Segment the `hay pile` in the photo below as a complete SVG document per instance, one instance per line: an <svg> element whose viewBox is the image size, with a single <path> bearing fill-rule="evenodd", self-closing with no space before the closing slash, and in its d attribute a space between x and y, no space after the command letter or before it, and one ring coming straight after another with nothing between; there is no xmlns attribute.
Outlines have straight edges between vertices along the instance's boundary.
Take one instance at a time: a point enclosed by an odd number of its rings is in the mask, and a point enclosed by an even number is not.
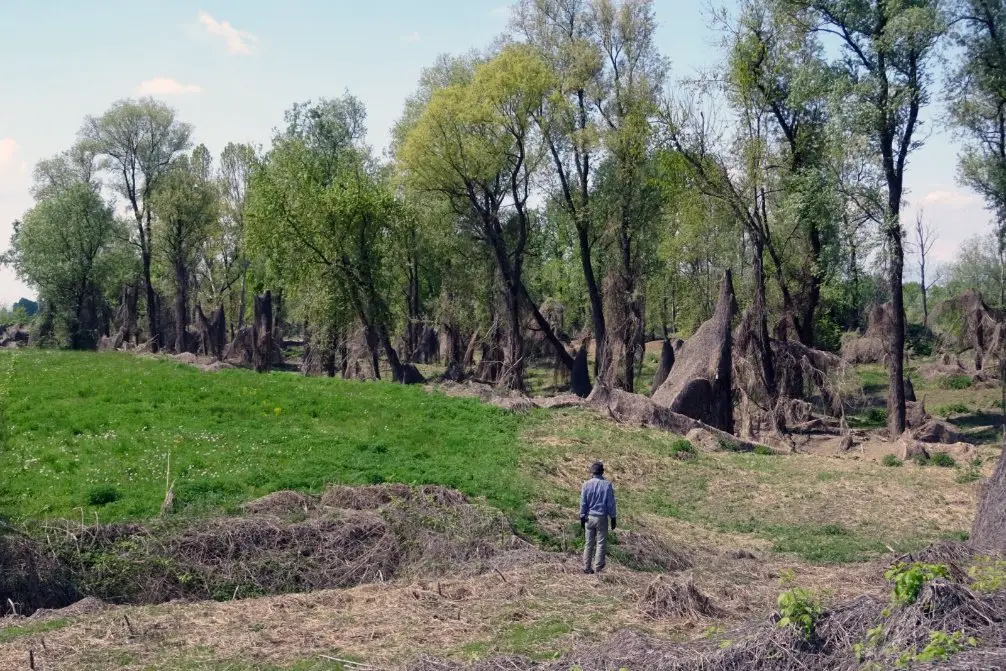
<svg viewBox="0 0 1006 671"><path fill-rule="evenodd" d="M0 535L0 598L11 600L21 614L65 606L86 595L111 603L153 604L177 599L194 600L227 599L348 587L383 581L399 576L477 575L493 569L490 561L506 553L531 551L512 531L506 518L487 508L473 504L457 491L431 486L377 485L359 488L333 487L317 498L294 492L278 492L245 505L245 516L194 520L161 520L150 525L128 524L85 526L65 522L44 528L44 537L35 539L17 534Z"/></svg>
<svg viewBox="0 0 1006 671"><path fill-rule="evenodd" d="M647 588L639 602L639 609L648 619L655 620L669 617L714 618L724 615L724 611L713 602L711 598L696 587L692 579L688 578L681 580L668 580L659 576Z"/></svg>

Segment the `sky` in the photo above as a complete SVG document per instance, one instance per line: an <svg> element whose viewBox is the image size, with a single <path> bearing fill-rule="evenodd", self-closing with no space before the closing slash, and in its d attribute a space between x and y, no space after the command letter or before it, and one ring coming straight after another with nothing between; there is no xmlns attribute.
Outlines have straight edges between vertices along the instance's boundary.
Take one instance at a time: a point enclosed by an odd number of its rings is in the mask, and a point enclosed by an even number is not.
<svg viewBox="0 0 1006 671"><path fill-rule="evenodd" d="M391 128L424 67L433 63L437 55L484 47L506 28L510 9L504 0L283 0L45 0L0 0L0 25L5 28L0 47L0 254L8 247L13 222L31 206L31 170L38 161L71 146L85 116L100 114L118 99L151 95L175 107L180 119L195 126L194 140L205 144L216 154L230 141L266 145L291 103L353 93L368 107L369 142L379 151L387 145ZM932 253L935 262L948 262L962 241L989 230L989 218L977 196L956 184L955 140L930 122L939 114L939 103L929 114L929 140L912 158L908 169L906 218L911 220L920 205L940 236ZM659 48L671 61L672 79L686 78L718 62L717 40L703 2L692 0L655 0ZM0 305L36 294L5 268L0 269Z"/></svg>

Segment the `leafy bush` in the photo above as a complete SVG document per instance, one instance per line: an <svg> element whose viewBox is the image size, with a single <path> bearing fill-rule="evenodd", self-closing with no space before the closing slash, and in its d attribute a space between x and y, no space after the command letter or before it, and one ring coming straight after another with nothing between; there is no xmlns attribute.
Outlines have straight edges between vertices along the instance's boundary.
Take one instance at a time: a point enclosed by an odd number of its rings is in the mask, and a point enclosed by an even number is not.
<svg viewBox="0 0 1006 671"><path fill-rule="evenodd" d="M975 559L975 564L968 568L967 572L972 582L969 588L981 592L996 592L1006 589L1006 560L987 557L979 557Z"/></svg>
<svg viewBox="0 0 1006 671"><path fill-rule="evenodd" d="M957 464L954 458L946 452L936 452L931 457L929 461L932 465L945 468L954 468Z"/></svg>
<svg viewBox="0 0 1006 671"><path fill-rule="evenodd" d="M920 452L912 456L912 462L921 467L928 466L930 463L930 457L924 453Z"/></svg>
<svg viewBox="0 0 1006 671"><path fill-rule="evenodd" d="M884 456L882 460L882 464L887 467L900 467L904 464L898 457L892 454L889 454Z"/></svg>
<svg viewBox="0 0 1006 671"><path fill-rule="evenodd" d="M974 647L978 645L978 641L973 636L965 639L963 630L950 634L940 631L931 631L929 643L917 654L909 650L900 655L896 664L896 668L908 668L915 663L946 661L952 656L964 650L966 646Z"/></svg>
<svg viewBox="0 0 1006 671"><path fill-rule="evenodd" d="M756 445L753 452L757 455L769 456L773 456L777 454L775 451L768 447L763 445Z"/></svg>
<svg viewBox="0 0 1006 671"><path fill-rule="evenodd" d="M678 439L671 444L670 449L670 455L675 458L680 459L690 459L697 455L697 449L687 440L683 439Z"/></svg>
<svg viewBox="0 0 1006 671"><path fill-rule="evenodd" d="M935 342L935 337L932 331L927 327L921 324L910 324L907 326L906 339L906 347L910 349L916 356L931 356Z"/></svg>
<svg viewBox="0 0 1006 671"><path fill-rule="evenodd" d="M898 562L886 571L884 575L885 579L893 584L893 590L892 599L896 605L906 605L914 603L918 598L925 584L937 578L945 578L949 576L949 570L947 566L941 564L909 563Z"/></svg>
<svg viewBox="0 0 1006 671"><path fill-rule="evenodd" d="M955 403L937 407L933 412L938 416L945 417L949 417L960 414L969 414L972 410L968 405L961 403Z"/></svg>
<svg viewBox="0 0 1006 671"><path fill-rule="evenodd" d="M815 346L823 351L836 352L840 351L843 331L840 325L833 320L830 315L822 314L815 321L815 328L814 332Z"/></svg>
<svg viewBox="0 0 1006 671"><path fill-rule="evenodd" d="M117 501L121 499L121 493L115 487L108 485L98 485L90 489L87 493L87 501L89 505L96 506L103 506Z"/></svg>
<svg viewBox="0 0 1006 671"><path fill-rule="evenodd" d="M939 387L943 389L952 390L962 390L971 388L973 383L971 376L964 374L959 374L957 375L945 376L939 380Z"/></svg>
<svg viewBox="0 0 1006 671"><path fill-rule="evenodd" d="M813 636L815 623L822 613L823 609L818 599L811 591L801 588L793 588L779 594L777 601L778 611L780 618L776 625L780 627L792 626L797 629L806 640L810 640Z"/></svg>

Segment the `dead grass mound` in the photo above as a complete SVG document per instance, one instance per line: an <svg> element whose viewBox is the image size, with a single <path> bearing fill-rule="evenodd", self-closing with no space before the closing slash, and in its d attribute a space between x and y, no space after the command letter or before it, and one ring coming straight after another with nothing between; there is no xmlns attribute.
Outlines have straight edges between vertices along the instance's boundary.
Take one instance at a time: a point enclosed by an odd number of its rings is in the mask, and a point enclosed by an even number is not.
<svg viewBox="0 0 1006 671"><path fill-rule="evenodd" d="M985 639L984 633L1001 627L1006 611L1006 599L1002 595L980 596L964 586L948 580L939 579L928 582L923 588L916 602L895 611L884 628L885 644L897 650L921 650L929 641L930 632L935 631L950 633L961 631L967 635Z"/></svg>
<svg viewBox="0 0 1006 671"><path fill-rule="evenodd" d="M9 529L0 526L0 615L18 615L29 614L39 609L53 609L62 607L80 598L71 573L58 559L48 552L41 542Z"/></svg>
<svg viewBox="0 0 1006 671"><path fill-rule="evenodd" d="M611 546L612 552L623 565L634 570L674 572L685 570L692 567L692 562L685 553L672 547L662 539L654 534L646 531L625 531L618 533L618 544Z"/></svg>
<svg viewBox="0 0 1006 671"><path fill-rule="evenodd" d="M303 493L289 490L282 490L265 496L242 505L244 512L254 515L272 515L280 517L308 513L318 507L315 498Z"/></svg>
<svg viewBox="0 0 1006 671"><path fill-rule="evenodd" d="M669 580L661 576L649 584L639 601L639 609L648 619L655 620L669 617L706 618L721 617L725 613L710 597L698 589L691 578L680 580Z"/></svg>

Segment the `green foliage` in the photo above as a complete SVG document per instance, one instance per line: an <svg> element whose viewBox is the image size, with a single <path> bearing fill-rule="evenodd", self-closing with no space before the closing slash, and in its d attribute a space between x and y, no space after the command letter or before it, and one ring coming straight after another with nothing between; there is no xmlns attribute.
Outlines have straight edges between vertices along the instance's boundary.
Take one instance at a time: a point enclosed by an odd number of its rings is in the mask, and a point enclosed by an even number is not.
<svg viewBox="0 0 1006 671"><path fill-rule="evenodd" d="M883 457L882 461L882 465L889 467L900 467L904 464L898 457L892 454L888 454Z"/></svg>
<svg viewBox="0 0 1006 671"><path fill-rule="evenodd" d="M956 460L950 455L944 452L936 452L931 455L929 462L933 465L944 468L954 468L957 464Z"/></svg>
<svg viewBox="0 0 1006 671"><path fill-rule="evenodd" d="M5 259L27 283L38 288L64 344L76 349L94 347L103 326L98 316L104 308L104 291L112 270L114 239L119 232L111 208L104 203L91 183L76 182L45 190L46 198L39 201L15 227Z"/></svg>
<svg viewBox="0 0 1006 671"><path fill-rule="evenodd" d="M972 412L972 409L966 404L959 402L957 402L938 407L933 412L938 416L946 418L961 414L968 414Z"/></svg>
<svg viewBox="0 0 1006 671"><path fill-rule="evenodd" d="M98 485L88 489L86 500L89 505L99 507L121 500L122 496L118 489L109 485Z"/></svg>
<svg viewBox="0 0 1006 671"><path fill-rule="evenodd" d="M972 387L973 381L970 375L963 374L955 375L941 377L938 381L938 385L941 389L952 390L964 390Z"/></svg>
<svg viewBox="0 0 1006 671"><path fill-rule="evenodd" d="M892 601L898 606L913 604L918 598L926 583L935 579L949 577L949 568L941 564L927 564L918 562L910 563L898 562L887 570L884 575L885 579L893 585Z"/></svg>
<svg viewBox="0 0 1006 671"><path fill-rule="evenodd" d="M777 626L782 627L793 626L807 641L812 639L816 622L823 612L823 608L817 596L809 590L801 588L793 588L779 594L777 601L777 608L779 616Z"/></svg>
<svg viewBox="0 0 1006 671"><path fill-rule="evenodd" d="M998 592L1006 589L1006 560L987 556L985 557L976 557L973 564L968 569L968 575L971 580L970 589L981 592Z"/></svg>
<svg viewBox="0 0 1006 671"><path fill-rule="evenodd" d="M769 447L762 445L756 445L753 451L754 454L764 456L775 456L777 453Z"/></svg>
<svg viewBox="0 0 1006 671"><path fill-rule="evenodd" d="M906 343L906 347L910 349L915 356L926 357L931 356L935 342L935 336L929 328L922 324L907 324Z"/></svg>
<svg viewBox="0 0 1006 671"><path fill-rule="evenodd" d="M680 459L689 459L693 458L697 455L697 451L692 443L684 439L678 439L671 444L669 449L671 456Z"/></svg>
<svg viewBox="0 0 1006 671"><path fill-rule="evenodd" d="M965 638L965 634L962 630L950 634L940 631L931 631L928 643L920 652L916 653L910 650L900 654L896 662L896 668L908 668L916 663L922 663L946 661L952 656L964 650L968 647L977 647L978 641L973 637Z"/></svg>

